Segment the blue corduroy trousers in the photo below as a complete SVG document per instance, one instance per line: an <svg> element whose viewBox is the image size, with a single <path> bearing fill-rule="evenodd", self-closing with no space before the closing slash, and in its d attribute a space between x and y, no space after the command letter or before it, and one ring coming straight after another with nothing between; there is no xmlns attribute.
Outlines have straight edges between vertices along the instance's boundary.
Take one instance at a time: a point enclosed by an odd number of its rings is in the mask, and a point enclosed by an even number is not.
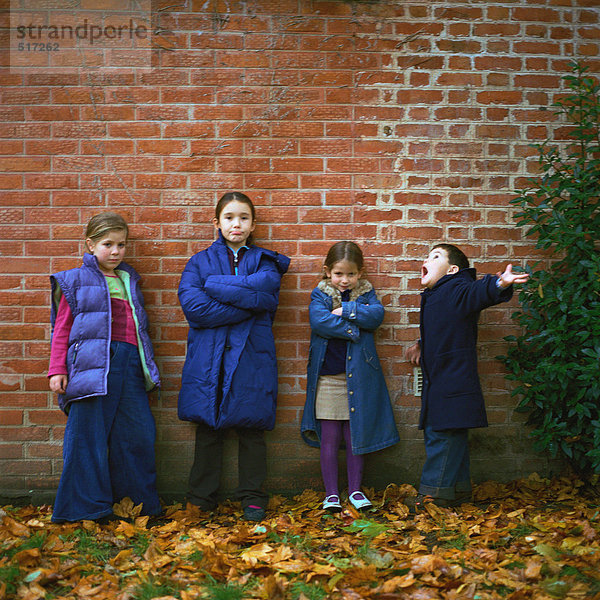
<svg viewBox="0 0 600 600"><path fill-rule="evenodd" d="M112 514L112 504L129 496L136 505L143 502L142 515L153 515L162 512L156 488L155 443L156 427L149 406L138 349L132 344L112 341L110 349L111 359L108 377L108 395L71 402L63 442L63 467L52 517L53 522L92 520Z"/></svg>

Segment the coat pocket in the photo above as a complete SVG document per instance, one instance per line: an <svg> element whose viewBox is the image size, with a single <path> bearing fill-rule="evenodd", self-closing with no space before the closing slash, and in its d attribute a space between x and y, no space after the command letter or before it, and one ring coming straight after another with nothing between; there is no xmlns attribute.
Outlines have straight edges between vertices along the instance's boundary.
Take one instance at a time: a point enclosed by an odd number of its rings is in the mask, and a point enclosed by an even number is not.
<svg viewBox="0 0 600 600"><path fill-rule="evenodd" d="M77 355L81 343L82 342L78 341L69 347L67 353L67 357L66 362L67 372L70 373L72 368L74 367Z"/></svg>
<svg viewBox="0 0 600 600"><path fill-rule="evenodd" d="M479 391L479 381L477 371L477 360L476 351L468 348L464 348L443 353L436 356L432 370L436 375L436 379L443 390L445 396L449 396L476 393Z"/></svg>
<svg viewBox="0 0 600 600"><path fill-rule="evenodd" d="M381 366L377 354L371 352L366 348L362 348L363 357L364 361L375 370L380 370Z"/></svg>

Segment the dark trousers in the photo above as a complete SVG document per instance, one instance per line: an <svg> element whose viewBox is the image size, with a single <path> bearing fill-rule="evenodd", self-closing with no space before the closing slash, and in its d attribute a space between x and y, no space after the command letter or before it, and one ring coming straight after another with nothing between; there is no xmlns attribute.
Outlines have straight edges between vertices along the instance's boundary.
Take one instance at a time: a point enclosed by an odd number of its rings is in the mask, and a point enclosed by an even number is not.
<svg viewBox="0 0 600 600"><path fill-rule="evenodd" d="M190 474L189 483L188 501L204 510L211 510L217 505L217 493L219 488L222 466L224 440L228 430L215 430L203 424L197 424L194 459ZM262 486L266 476L266 447L263 430L244 428L235 428L238 438L238 487L236 491L236 498L241 501L243 509L251 504L266 509L269 496L262 491Z"/></svg>
<svg viewBox="0 0 600 600"><path fill-rule="evenodd" d="M112 514L112 504L129 496L135 504L143 503L142 515L158 514L162 511L156 488L156 476L154 443L156 431L154 419L150 409L138 350L136 346L123 342L110 342L111 359L108 377L108 395L71 402L63 443L63 467L52 517L53 522L91 520Z"/></svg>

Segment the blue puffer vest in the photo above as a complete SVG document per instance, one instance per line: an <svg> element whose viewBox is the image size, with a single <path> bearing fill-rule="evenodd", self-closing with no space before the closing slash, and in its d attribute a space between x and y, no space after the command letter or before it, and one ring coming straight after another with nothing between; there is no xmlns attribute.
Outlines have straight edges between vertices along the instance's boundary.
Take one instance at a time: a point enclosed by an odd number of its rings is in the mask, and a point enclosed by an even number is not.
<svg viewBox="0 0 600 600"><path fill-rule="evenodd" d="M83 257L83 266L50 275L52 293L51 318L52 332L54 328L61 293L65 296L73 315L73 324L68 341L67 364L68 382L66 393L59 395L59 407L67 413L70 402L85 398L107 394L107 378L110 365L111 311L110 294L105 277L99 268L96 257L86 253ZM140 356L148 392L160 384L159 372L154 360L152 344L147 330L148 322L139 283L140 276L133 268L122 261L115 271L124 283L128 293L136 326Z"/></svg>

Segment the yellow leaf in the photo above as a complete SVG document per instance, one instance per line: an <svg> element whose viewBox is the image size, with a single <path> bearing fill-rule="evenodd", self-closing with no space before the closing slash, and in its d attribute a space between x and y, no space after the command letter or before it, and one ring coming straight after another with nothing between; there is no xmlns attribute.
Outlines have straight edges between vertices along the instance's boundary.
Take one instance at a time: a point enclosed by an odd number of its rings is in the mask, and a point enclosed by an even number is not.
<svg viewBox="0 0 600 600"><path fill-rule="evenodd" d="M328 580L328 587L332 590L336 587L337 583L345 576L344 572L340 572L335 575Z"/></svg>
<svg viewBox="0 0 600 600"><path fill-rule="evenodd" d="M33 548L31 549L27 549L19 552L14 555L13 560L17 562L21 566L27 568L31 568L37 565L41 558L41 553L39 548Z"/></svg>
<svg viewBox="0 0 600 600"><path fill-rule="evenodd" d="M29 536L30 532L29 528L8 516L4 516L2 523L2 526L12 535L18 537L25 536Z"/></svg>
<svg viewBox="0 0 600 600"><path fill-rule="evenodd" d="M124 518L134 518L140 515L143 506L143 502L138 505L134 505L133 501L128 497L124 497L120 502L113 505L113 512L116 516Z"/></svg>
<svg viewBox="0 0 600 600"><path fill-rule="evenodd" d="M283 545L278 547L270 560L271 563L277 563L292 558L293 553L290 547Z"/></svg>
<svg viewBox="0 0 600 600"><path fill-rule="evenodd" d="M129 548L120 551L117 555L110 560L110 564L116 567L124 562L129 560L133 553L133 549Z"/></svg>
<svg viewBox="0 0 600 600"><path fill-rule="evenodd" d="M527 561L526 568L524 573L526 578L532 580L538 580L541 575L542 562L536 559L532 559Z"/></svg>
<svg viewBox="0 0 600 600"><path fill-rule="evenodd" d="M242 551L240 556L244 561L254 567L258 561L269 562L269 554L273 551L273 547L265 543L261 543L252 546Z"/></svg>
<svg viewBox="0 0 600 600"><path fill-rule="evenodd" d="M278 572L291 573L298 573L306 571L312 567L312 563L306 561L298 560L289 560L285 561L279 562L274 565Z"/></svg>
<svg viewBox="0 0 600 600"><path fill-rule="evenodd" d="M418 556L413 558L410 563L411 572L417 574L431 572L435 570L440 570L448 566L445 560L438 556L429 554L431 555Z"/></svg>
<svg viewBox="0 0 600 600"><path fill-rule="evenodd" d="M318 575L327 575L329 576L335 574L337 571L336 567L330 564L315 563L312 567L313 572Z"/></svg>
<svg viewBox="0 0 600 600"><path fill-rule="evenodd" d="M562 540L561 547L566 549L572 551L578 546L582 545L583 539L582 537L567 537Z"/></svg>
<svg viewBox="0 0 600 600"><path fill-rule="evenodd" d="M380 587L380 591L386 594L395 592L399 588L406 588L411 586L416 582L415 578L414 573L410 572L402 576L397 576L390 579L384 582Z"/></svg>
<svg viewBox="0 0 600 600"><path fill-rule="evenodd" d="M285 597L285 590L288 584L288 582L282 577L278 575L270 575L265 578L262 584L257 590L259 597L265 600L283 600Z"/></svg>
<svg viewBox="0 0 600 600"><path fill-rule="evenodd" d="M131 524L124 521L120 521L118 526L116 527L115 532L123 535L127 538L130 538L134 536L136 532L135 527Z"/></svg>

